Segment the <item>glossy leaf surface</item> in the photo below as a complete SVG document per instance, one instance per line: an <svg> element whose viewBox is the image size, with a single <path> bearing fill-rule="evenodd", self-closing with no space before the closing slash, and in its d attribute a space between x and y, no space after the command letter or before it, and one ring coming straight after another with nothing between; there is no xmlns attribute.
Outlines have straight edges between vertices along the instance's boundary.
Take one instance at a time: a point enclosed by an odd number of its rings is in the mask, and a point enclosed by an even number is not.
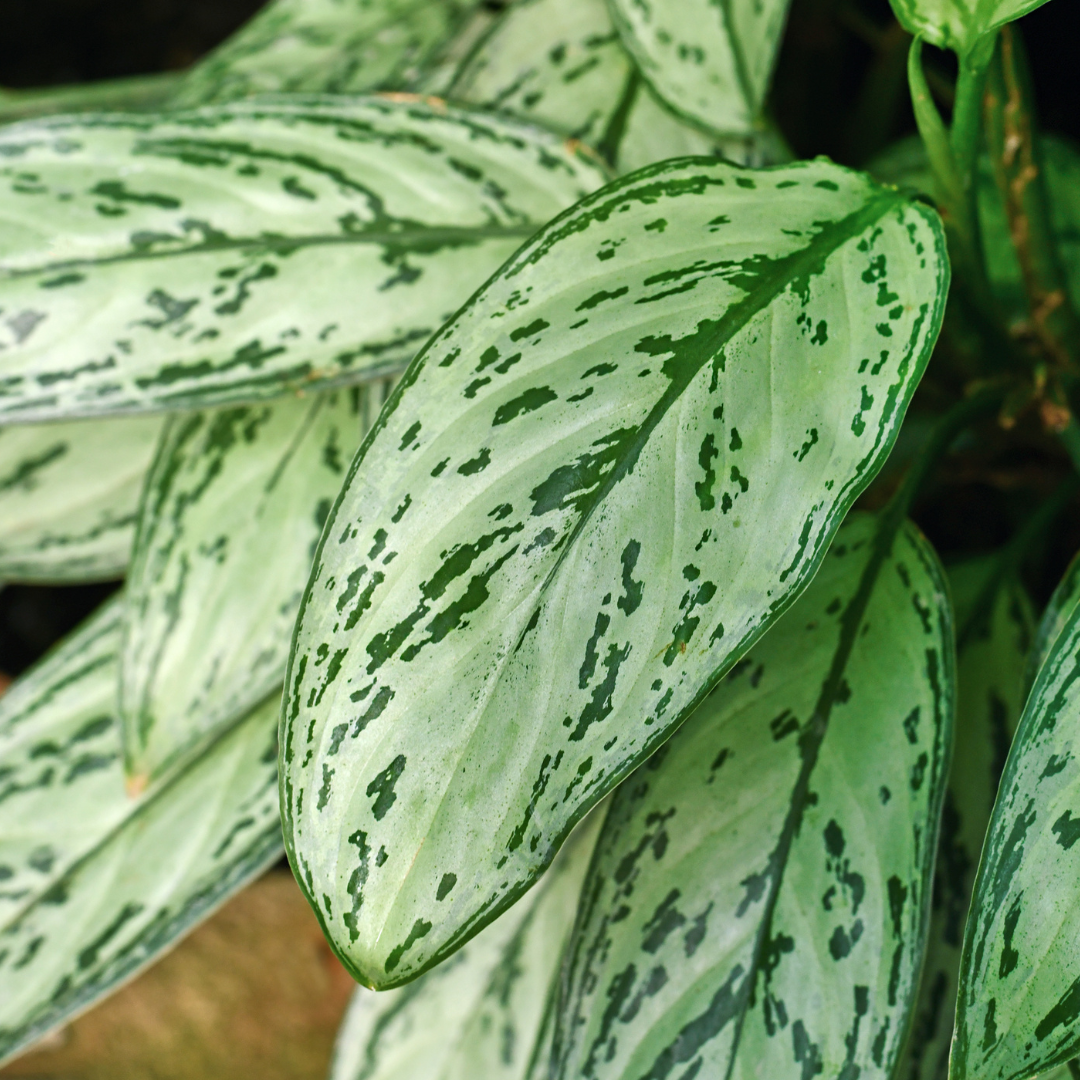
<svg viewBox="0 0 1080 1080"><path fill-rule="evenodd" d="M276 788L276 721L278 702L275 695L171 782L153 790L111 833L102 832L74 865L0 931L0 1060L7 1058L114 988L167 949L253 876L280 857L281 847ZM118 760L120 743L114 726L113 751ZM117 783L118 798L131 806Z"/></svg>
<svg viewBox="0 0 1080 1080"><path fill-rule="evenodd" d="M964 946L957 1011L957 1031L950 1076L986 1080L1028 1077L1075 1057L1080 1047L1080 894L1075 886L1080 876L1080 764L1076 751L1080 732L1080 612L1075 609L1050 650L1029 697L1005 769L980 864Z"/></svg>
<svg viewBox="0 0 1080 1080"><path fill-rule="evenodd" d="M987 559L961 565L950 572L958 640L957 671L957 701L953 760L944 805L938 850L927 952L912 1027L896 1080L946 1080L952 1035L963 932L982 845L1005 760L1023 705L1023 673L1034 630L1034 617L1025 591L1013 578L1004 580L995 594L988 618L977 609L995 564Z"/></svg>
<svg viewBox="0 0 1080 1080"><path fill-rule="evenodd" d="M246 713L282 682L295 618L320 532L362 437L373 422L390 387L386 380L365 386L253 405L198 412L175 419L166 433L149 478L129 581L120 694L127 771L136 790L164 771L193 746Z"/></svg>
<svg viewBox="0 0 1080 1080"><path fill-rule="evenodd" d="M763 165L778 162L779 149L766 132L722 138L705 134L657 102L622 46L604 0L520 0L509 7L480 43L470 53L445 92L451 98L532 121L593 146L622 174L670 157L719 154L741 164Z"/></svg>
<svg viewBox="0 0 1080 1080"><path fill-rule="evenodd" d="M472 290L544 221L602 182L602 173L554 137L506 121L408 102L321 98L242 104L158 117L105 116L59 119L12 126L0 132L0 309L0 421L223 404L274 396L287 390L369 378L401 368Z"/></svg>
<svg viewBox="0 0 1080 1080"><path fill-rule="evenodd" d="M1080 601L1080 555L1077 555L1070 563L1048 602L1034 636L1025 673L1025 695L1033 685L1052 647Z"/></svg>
<svg viewBox="0 0 1080 1080"><path fill-rule="evenodd" d="M141 490L163 425L163 417L134 417L33 425L15 425L0 429L0 581L66 582L104 580L122 576L129 562Z"/></svg>
<svg viewBox="0 0 1080 1080"><path fill-rule="evenodd" d="M535 1059L535 1045L554 995L562 952L572 930L581 888L606 807L597 807L564 847L537 888L443 964L409 986L379 994L358 988L338 1037L330 1080L525 1080Z"/></svg>
<svg viewBox="0 0 1080 1080"><path fill-rule="evenodd" d="M934 553L913 527L902 530L874 580L863 577L876 543L876 519L861 517L842 528L812 585L771 632L732 670L679 732L615 794L583 892L583 905L569 950L550 1076L559 1080L687 1077L784 1078L891 1076L917 990L939 814L948 766L953 704L952 628L946 586ZM857 608L866 588L873 589L861 618Z"/></svg>
<svg viewBox="0 0 1080 1080"><path fill-rule="evenodd" d="M727 134L743 134L753 129L760 117L786 18L789 0L734 0L725 4L703 0L610 0L610 8L624 42L655 91L673 110L711 131Z"/></svg>
<svg viewBox="0 0 1080 1080"><path fill-rule="evenodd" d="M376 89L397 89L407 83L457 27L475 3L470 0L271 0L240 30L192 69L172 101L180 107L227 101L270 92L364 93Z"/></svg>
<svg viewBox="0 0 1080 1080"><path fill-rule="evenodd" d="M890 0L898 21L910 32L941 48L948 48L962 54L969 52L980 38L1040 7L1047 0Z"/></svg>
<svg viewBox="0 0 1080 1080"><path fill-rule="evenodd" d="M529 887L579 818L676 728L718 678L791 602L813 574L841 518L886 456L937 332L948 277L938 219L924 207L824 161L762 172L696 159L665 163L612 184L549 225L502 268L415 361L364 444L327 527L299 617L283 719L283 814L295 868L336 949L360 979L381 988L406 981L453 951ZM452 871L459 884L438 900L439 883Z"/></svg>
<svg viewBox="0 0 1080 1080"><path fill-rule="evenodd" d="M116 712L116 691L123 601L108 602L57 648L13 683L0 701L0 926L6 925L21 910L45 893L86 851L130 814L135 804L124 795L119 722Z"/></svg>

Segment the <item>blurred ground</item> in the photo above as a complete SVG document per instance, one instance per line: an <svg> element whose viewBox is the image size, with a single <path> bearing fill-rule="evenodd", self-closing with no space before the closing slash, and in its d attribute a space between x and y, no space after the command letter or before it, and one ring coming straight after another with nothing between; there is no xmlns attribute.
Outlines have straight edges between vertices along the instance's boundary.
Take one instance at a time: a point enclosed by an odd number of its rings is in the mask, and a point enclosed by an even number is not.
<svg viewBox="0 0 1080 1080"><path fill-rule="evenodd" d="M355 984L333 956L308 905L287 870L273 870L232 900L166 957L129 985L46 1041L46 1047L29 1053L0 1071L2 1080L325 1080L336 1030Z"/></svg>

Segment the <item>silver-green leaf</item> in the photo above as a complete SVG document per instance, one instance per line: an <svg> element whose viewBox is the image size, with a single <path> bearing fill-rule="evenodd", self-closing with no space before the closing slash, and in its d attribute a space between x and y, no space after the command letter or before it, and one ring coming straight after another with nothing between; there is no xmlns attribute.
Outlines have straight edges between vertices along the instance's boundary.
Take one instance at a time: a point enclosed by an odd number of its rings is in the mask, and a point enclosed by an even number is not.
<svg viewBox="0 0 1080 1080"><path fill-rule="evenodd" d="M1080 890L1080 759L1076 753L1080 732L1080 609L1074 609L1051 648L1028 699L1006 765L982 855L965 936L957 1006L956 1033L949 1076L956 1079L1009 1080L1029 1077L1075 1057L1080 1049Z"/></svg>
<svg viewBox="0 0 1080 1080"><path fill-rule="evenodd" d="M982 38L1041 6L1047 0L890 0L897 18L905 29L938 47L951 49L962 55L969 53Z"/></svg>
<svg viewBox="0 0 1080 1080"><path fill-rule="evenodd" d="M123 601L111 600L34 667L18 678L0 701L0 926L5 925L21 910L39 898L92 846L130 814L135 804L124 796L119 721L115 710Z"/></svg>
<svg viewBox="0 0 1080 1080"><path fill-rule="evenodd" d="M276 694L172 781L152 790L136 805L125 797L117 774L111 806L125 805L128 814L109 831L102 828L73 864L48 889L0 928L0 1058L5 1060L122 983L172 945L252 877L281 856L281 845L276 786L276 721L278 705ZM101 816L101 808L59 788L51 796L72 817L88 812ZM113 758L119 766L119 734L114 723L110 732ZM0 842L0 854L11 840L6 834Z"/></svg>
<svg viewBox="0 0 1080 1080"><path fill-rule="evenodd" d="M401 984L446 957L534 883L576 821L676 728L722 674L795 598L813 575L843 515L886 457L938 331L948 278L939 220L925 206L824 161L758 172L704 159L683 159L643 170L582 201L527 244L430 343L399 384L360 452L327 525L298 620L283 718L283 816L295 869L338 954L362 982L381 988ZM439 882L453 871L457 888L438 899Z"/></svg>
<svg viewBox="0 0 1080 1080"><path fill-rule="evenodd" d="M1080 553L1073 558L1051 596L1034 635L1024 679L1025 698L1030 690L1046 660L1052 647L1080 601Z"/></svg>
<svg viewBox="0 0 1080 1080"><path fill-rule="evenodd" d="M669 157L718 154L743 164L771 164L781 160L777 140L764 131L719 138L683 121L656 100L623 47L604 0L516 0L469 54L445 92L448 97L532 121L592 145L622 174Z"/></svg>
<svg viewBox="0 0 1080 1080"><path fill-rule="evenodd" d="M408 101L288 98L157 116L102 115L13 125L0 134L0 422L38 420L78 415L199 407L272 397L285 391L358 380L399 370L470 292L543 222L604 181L601 169L554 137L506 120Z"/></svg>
<svg viewBox="0 0 1080 1080"><path fill-rule="evenodd" d="M143 485L164 421L157 416L10 426L0 429L0 581L75 582L121 578L127 567L134 537L136 516Z"/></svg>
<svg viewBox="0 0 1080 1080"><path fill-rule="evenodd" d="M537 1044L546 1020L551 1022L561 956L573 927L580 891L606 808L599 805L572 836L535 890L489 926L445 963L408 986L380 994L358 988L338 1036L330 1080L524 1080L538 1063Z"/></svg>
<svg viewBox="0 0 1080 1080"><path fill-rule="evenodd" d="M911 1032L896 1076L898 1080L947 1080L963 931L980 853L1002 770L1023 705L1022 682L1025 662L1034 631L1034 617L1025 590L1012 576L999 582L988 613L979 610L990 576L997 572L993 560L984 559L964 564L950 571L958 639L956 720L953 759L943 813L927 951Z"/></svg>
<svg viewBox="0 0 1080 1080"><path fill-rule="evenodd" d="M613 16L624 42L646 78L663 101L676 112L709 131L725 134L746 134L759 123L788 10L789 0L653 0L608 0Z"/></svg>
<svg viewBox="0 0 1080 1080"><path fill-rule="evenodd" d="M218 730L244 715L282 682L296 614L319 536L352 458L392 385L386 380L366 386L179 416L168 427L148 480L127 590L124 645L120 684L126 767L130 786L137 791Z"/></svg>
<svg viewBox="0 0 1080 1080"><path fill-rule="evenodd" d="M377 89L399 89L410 81L465 18L477 0L271 0L240 30L200 62L186 76L171 103L183 107L228 101L270 92L318 92L360 94Z"/></svg>
<svg viewBox="0 0 1080 1080"><path fill-rule="evenodd" d="M952 629L946 585L935 555L915 528L903 528L874 576L877 521L864 515L842 528L812 585L781 621L727 676L678 734L616 792L582 893L583 905L568 952L550 1073L551 1080L665 1080L676 1077L789 1078L890 1078L904 1037L918 984L938 822L951 744L954 685Z"/></svg>

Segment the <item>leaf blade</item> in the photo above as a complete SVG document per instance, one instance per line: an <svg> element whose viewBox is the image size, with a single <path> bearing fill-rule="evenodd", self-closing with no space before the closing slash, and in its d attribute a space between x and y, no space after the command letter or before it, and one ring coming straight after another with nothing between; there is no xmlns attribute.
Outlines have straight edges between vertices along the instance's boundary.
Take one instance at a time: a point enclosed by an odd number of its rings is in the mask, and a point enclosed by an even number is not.
<svg viewBox="0 0 1080 1080"><path fill-rule="evenodd" d="M12 126L0 133L0 242L0 306L17 313L0 326L0 422L217 405L376 377L399 370L442 321L465 300L472 282L495 269L537 226L604 180L600 169L546 134L508 122L403 100L295 98L157 116L72 117ZM18 178L30 167L38 178L32 185ZM128 167L137 170L120 182L115 175Z"/></svg>
<svg viewBox="0 0 1080 1080"><path fill-rule="evenodd" d="M552 1077L734 1076L892 1075L917 986L934 851L919 838L934 835L947 771L952 717L951 623L945 583L935 555L913 528L903 529L877 575L845 660L848 611L856 609L877 541L875 520L860 517L846 523L813 583L773 630L752 649L679 732L616 793L582 896L586 898L569 950L551 1068ZM821 710L822 686L841 689L827 717Z"/></svg>
<svg viewBox="0 0 1080 1080"><path fill-rule="evenodd" d="M335 949L359 979L380 987L399 985L441 959L522 894L582 814L670 733L717 679L794 598L813 573L840 518L886 453L937 329L946 273L935 219L836 167L819 163L747 175L732 166L695 159L656 166L610 186L551 224L498 274L410 368L366 441L329 522L298 621L283 713L282 803L289 854ZM893 307L901 350L881 382L864 382L864 322L829 335L814 298L869 290L830 312L878 322L878 255L897 269L883 295L909 298ZM470 885L434 907L438 879L450 865ZM786 516L783 528L752 492L765 491ZM849 399L835 393L841 371L856 372ZM802 381L806 371L832 374L821 384ZM767 400L773 413L767 423L754 413ZM812 240L796 225L819 222ZM511 725L525 701L529 722ZM835 342L820 354L809 338Z"/></svg>
<svg viewBox="0 0 1080 1080"><path fill-rule="evenodd" d="M101 580L122 577L127 567L134 537L135 518L143 483L164 421L156 417L137 417L95 422L73 422L26 426L0 428L0 581L69 582Z"/></svg>
<svg viewBox="0 0 1080 1080"><path fill-rule="evenodd" d="M128 583L120 689L126 772L136 790L167 771L194 748L249 711L282 682L293 625L314 548L351 459L392 385L386 380L347 390L185 415L169 425L149 475Z"/></svg>

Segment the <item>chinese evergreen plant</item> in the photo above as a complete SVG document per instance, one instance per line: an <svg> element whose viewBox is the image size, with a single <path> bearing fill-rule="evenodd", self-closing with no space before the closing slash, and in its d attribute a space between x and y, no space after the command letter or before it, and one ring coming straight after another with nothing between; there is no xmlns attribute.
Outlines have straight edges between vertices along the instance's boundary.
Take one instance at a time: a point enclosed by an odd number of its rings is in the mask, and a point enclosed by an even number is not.
<svg viewBox="0 0 1080 1080"><path fill-rule="evenodd" d="M891 147L863 174L821 159L795 162L765 111L788 0L516 0L500 10L468 0L277 0L189 74L4 101L0 140L0 575L6 582L126 579L121 592L13 685L0 703L0 1058L14 1055L140 970L284 851L333 949L361 985L338 1039L333 1079L678 1080L746 1077L1018 1080L1069 1064L1080 1048L1080 569L1071 566L1038 624L1017 572L1080 486L1069 469L1002 550L945 570L908 515L914 499L965 446L1042 440L1080 471L1080 428L1072 416L1080 349L1080 153L1039 133L1017 20L1043 0L892 0L911 41L908 76L920 139ZM927 79L923 42L957 54L956 87Z"/></svg>

